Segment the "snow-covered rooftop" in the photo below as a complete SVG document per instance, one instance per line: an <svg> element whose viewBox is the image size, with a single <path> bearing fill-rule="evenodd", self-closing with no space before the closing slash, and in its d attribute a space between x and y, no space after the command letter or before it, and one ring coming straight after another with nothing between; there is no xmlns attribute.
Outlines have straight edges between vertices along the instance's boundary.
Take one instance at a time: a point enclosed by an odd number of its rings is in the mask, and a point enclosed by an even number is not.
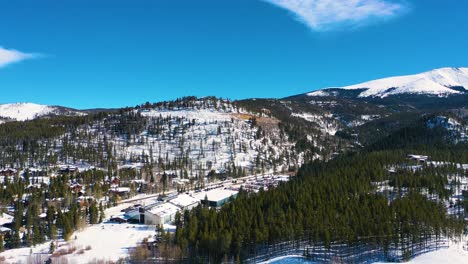
<svg viewBox="0 0 468 264"><path fill-rule="evenodd" d="M148 210L151 214L158 215L156 216L162 217L175 214L177 212L181 209L180 208L173 204L169 203L163 203L155 206Z"/></svg>
<svg viewBox="0 0 468 264"><path fill-rule="evenodd" d="M117 188L113 188L109 191L112 191L120 193L126 192L130 192L130 188L128 187L115 187Z"/></svg>
<svg viewBox="0 0 468 264"><path fill-rule="evenodd" d="M225 189L212 189L214 190L205 191L197 193L195 193L195 197L200 200L204 200L206 198L210 201L220 201L228 198L237 194L239 192L237 191Z"/></svg>
<svg viewBox="0 0 468 264"><path fill-rule="evenodd" d="M171 203L181 208L183 208L194 204L199 202L200 200L190 195L186 194L181 194L176 198L171 200L170 203Z"/></svg>
<svg viewBox="0 0 468 264"><path fill-rule="evenodd" d="M10 214L3 213L0 217L0 225L5 225L3 224L11 223L13 220L13 216L9 215Z"/></svg>

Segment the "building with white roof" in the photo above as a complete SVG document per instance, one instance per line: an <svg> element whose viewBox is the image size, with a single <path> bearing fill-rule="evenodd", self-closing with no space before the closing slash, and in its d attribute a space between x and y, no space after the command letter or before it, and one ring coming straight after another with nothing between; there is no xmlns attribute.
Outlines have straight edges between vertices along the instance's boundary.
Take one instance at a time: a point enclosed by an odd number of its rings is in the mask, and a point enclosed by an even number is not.
<svg viewBox="0 0 468 264"><path fill-rule="evenodd" d="M427 161L429 158L429 156L421 155L412 154L408 154L408 158L418 161L423 162Z"/></svg>
<svg viewBox="0 0 468 264"><path fill-rule="evenodd" d="M0 226L1 226L5 224L9 224L13 222L14 218L13 216L5 213L1 214L0 215Z"/></svg>
<svg viewBox="0 0 468 264"><path fill-rule="evenodd" d="M238 193L238 191L226 189L211 189L213 190L204 191L197 193L195 193L195 197L200 200L201 203L207 205L211 207L219 207L223 205L231 199L236 197Z"/></svg>
<svg viewBox="0 0 468 264"><path fill-rule="evenodd" d="M175 205L182 209L183 210L189 210L197 206L200 202L200 200L199 199L188 194L180 194L175 198L169 201L170 203Z"/></svg>
<svg viewBox="0 0 468 264"><path fill-rule="evenodd" d="M162 203L152 207L144 210L144 223L147 225L161 225L169 223L173 221L174 221L176 213L181 210L179 207L171 203Z"/></svg>

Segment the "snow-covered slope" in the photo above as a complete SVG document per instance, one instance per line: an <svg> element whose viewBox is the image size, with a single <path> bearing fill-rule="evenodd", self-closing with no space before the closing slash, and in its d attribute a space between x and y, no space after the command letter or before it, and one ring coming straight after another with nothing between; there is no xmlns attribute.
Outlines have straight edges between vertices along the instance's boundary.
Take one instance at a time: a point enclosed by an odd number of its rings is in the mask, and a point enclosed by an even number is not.
<svg viewBox="0 0 468 264"><path fill-rule="evenodd" d="M451 242L448 248L445 248L430 252L420 255L409 261L403 263L414 264L429 264L450 263L456 264L461 263L467 263L468 259L468 251L464 247L463 243L459 243ZM389 262L385 264L390 264ZM381 263L384 264L386 263Z"/></svg>
<svg viewBox="0 0 468 264"><path fill-rule="evenodd" d="M401 262L408 264L436 264L445 263L458 264L467 263L468 255L468 251L464 248L463 243L451 242L448 248L445 248L429 252L418 256L411 260L407 262ZM263 264L268 264L291 263L317 263L312 261L307 260L301 255L290 255L276 258L260 263ZM393 264L396 262L372 262L378 264Z"/></svg>
<svg viewBox="0 0 468 264"><path fill-rule="evenodd" d="M79 115L83 113L75 111L70 110L66 110L65 108L54 106L43 105L31 103L15 103L11 104L0 104L0 119L3 118L19 121L31 120L42 116L54 114L58 115L62 114L71 115Z"/></svg>
<svg viewBox="0 0 468 264"><path fill-rule="evenodd" d="M443 97L450 95L464 93L460 88L468 89L468 68L440 68L428 72L412 75L385 78L344 87L336 87L347 90L366 89L359 94L359 97L386 97L391 95L404 94L418 94L433 95ZM326 90L328 89L319 90L314 92L308 93L309 96L333 96L334 94Z"/></svg>

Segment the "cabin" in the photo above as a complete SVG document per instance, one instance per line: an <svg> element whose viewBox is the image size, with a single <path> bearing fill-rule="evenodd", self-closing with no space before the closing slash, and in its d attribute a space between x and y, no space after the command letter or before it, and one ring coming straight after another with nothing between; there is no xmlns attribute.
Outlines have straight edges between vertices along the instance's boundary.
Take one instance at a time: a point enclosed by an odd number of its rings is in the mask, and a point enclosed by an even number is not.
<svg viewBox="0 0 468 264"><path fill-rule="evenodd" d="M427 161L429 158L429 156L421 155L412 154L408 154L408 158L415 161L422 162L422 163Z"/></svg>
<svg viewBox="0 0 468 264"><path fill-rule="evenodd" d="M65 165L60 167L58 172L61 174L67 174L76 173L74 172L78 171L78 167L70 165Z"/></svg>
<svg viewBox="0 0 468 264"><path fill-rule="evenodd" d="M84 189L82 185L78 183L75 183L70 185L70 189L73 193L78 194L81 196L81 194L82 196L84 192L83 188Z"/></svg>
<svg viewBox="0 0 468 264"><path fill-rule="evenodd" d="M132 190L128 187L115 187L109 190L109 192L110 195L118 195L120 197L124 198L128 198L130 195L130 191Z"/></svg>
<svg viewBox="0 0 468 264"><path fill-rule="evenodd" d="M47 169L37 168L32 167L25 170L25 173L28 173L30 178L33 177L42 177L47 176Z"/></svg>
<svg viewBox="0 0 468 264"><path fill-rule="evenodd" d="M3 168L5 169L0 169L0 176L3 176L8 177L16 175L17 171L16 169L10 168Z"/></svg>
<svg viewBox="0 0 468 264"><path fill-rule="evenodd" d="M151 109L149 108L142 108L137 111L140 113L147 113L151 112Z"/></svg>
<svg viewBox="0 0 468 264"><path fill-rule="evenodd" d="M12 230L9 228L2 226L0 228L0 235L3 239L4 241L5 239L5 237L10 235Z"/></svg>
<svg viewBox="0 0 468 264"><path fill-rule="evenodd" d="M75 199L76 203L77 203L82 206L89 204L94 200L96 199L92 196L80 196Z"/></svg>
<svg viewBox="0 0 468 264"><path fill-rule="evenodd" d="M113 185L119 186L121 181L120 180L119 178L115 177L113 177L110 182L112 186Z"/></svg>
<svg viewBox="0 0 468 264"><path fill-rule="evenodd" d="M190 180L188 179L173 179L172 182L172 186L175 188L183 188L189 185L190 184Z"/></svg>

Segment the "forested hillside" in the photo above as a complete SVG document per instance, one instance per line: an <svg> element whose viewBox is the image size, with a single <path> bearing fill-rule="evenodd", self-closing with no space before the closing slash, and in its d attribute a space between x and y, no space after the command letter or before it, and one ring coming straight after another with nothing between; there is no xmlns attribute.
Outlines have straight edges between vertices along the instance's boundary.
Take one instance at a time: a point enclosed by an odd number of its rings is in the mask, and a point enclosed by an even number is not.
<svg viewBox="0 0 468 264"><path fill-rule="evenodd" d="M221 99L186 97L177 100L152 104L148 103L115 111L90 113L85 116L48 116L27 121L11 121L0 125L0 180L3 187L0 191L0 208L12 220L6 223L4 235L0 236L3 241L0 245L6 249L31 246L58 239L69 240L73 232L90 224L101 223L104 219L104 209L116 205L120 200L138 195L195 190L218 181L250 175L263 175L267 173L295 173L305 160L311 160L325 152L296 146L296 141L278 126L279 121L273 116L261 116Z"/></svg>
<svg viewBox="0 0 468 264"><path fill-rule="evenodd" d="M461 238L466 227L464 210L468 208L468 203L452 204L452 196L462 191L466 186L467 168L460 165L468 163L468 146L466 142L452 142L451 133L444 127L428 126L434 117L421 119L418 123L395 133L375 145L353 154L343 155L327 162L314 161L302 166L295 179L273 190L256 194L244 193L218 212L212 209L199 207L191 212L180 216L174 241L190 259L203 262L208 259L215 262L225 259L246 260L257 254L256 250L274 246L286 241L307 240L309 244L330 248L331 244L339 242L351 246L372 243L388 260L395 256L388 251L398 249L404 258L411 256L413 245L429 242L441 237ZM407 158L408 153L431 155L432 160L439 162L421 164ZM446 206L455 209L447 211Z"/></svg>
<svg viewBox="0 0 468 264"><path fill-rule="evenodd" d="M203 202L192 210L182 209L175 217L176 232L157 235L158 246L149 254L132 259L152 261L163 251L167 260L206 263L231 262L250 262L265 259L284 250L300 249L313 259L345 258L342 261L356 261L351 256L381 260L405 260L432 245L437 246L448 238L459 239L466 228L468 147L466 111L462 108L436 112L378 106L371 103L350 100L348 104L315 99L293 98L232 101L211 97L203 98L186 97L171 101L150 103L109 111L87 111L87 115L71 116L45 116L33 120L0 124L0 202L2 210L10 221L3 225L6 231L1 237L3 250L49 244L53 253L56 240L69 241L77 230L106 221L105 210L128 198L146 196L164 197L165 193L191 194L217 187L220 191L227 182L241 186L236 197L220 208L209 207ZM265 183L262 188L252 189L245 177L258 180L276 174L290 180L282 183Z"/></svg>

